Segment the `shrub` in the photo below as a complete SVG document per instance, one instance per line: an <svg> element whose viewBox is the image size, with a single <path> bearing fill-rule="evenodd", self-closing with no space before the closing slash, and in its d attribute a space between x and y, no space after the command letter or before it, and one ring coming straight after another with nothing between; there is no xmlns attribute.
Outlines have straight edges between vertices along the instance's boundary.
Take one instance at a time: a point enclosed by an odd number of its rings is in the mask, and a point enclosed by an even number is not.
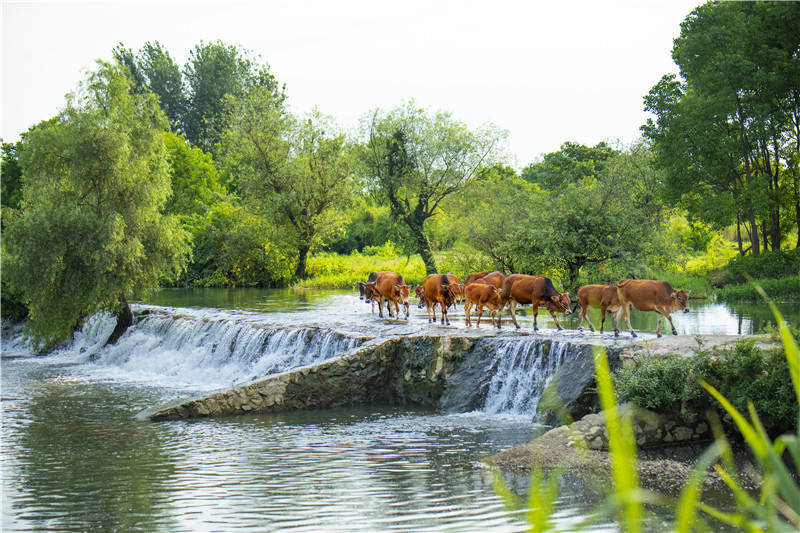
<svg viewBox="0 0 800 533"><path fill-rule="evenodd" d="M716 352L702 352L693 357L682 357L675 355L659 358L642 359L619 370L613 379L619 401L624 402L628 401L645 408L680 416L686 423L702 420L706 410L712 407L712 401L698 383L700 379L717 388L739 411L747 411L747 401L752 400L768 432L776 434L793 428L797 421L798 406L794 398L788 366L782 352L775 350L764 350L756 347L753 340L739 341L734 347Z"/></svg>
<svg viewBox="0 0 800 533"><path fill-rule="evenodd" d="M760 279L758 283L773 301L780 302L800 300L800 275L796 275L792 277L779 279ZM752 284L746 283L738 285L729 285L716 290L715 295L719 298L726 301L760 301L761 297Z"/></svg>
<svg viewBox="0 0 800 533"><path fill-rule="evenodd" d="M767 279L777 279L797 276L800 271L800 247L793 250L785 251L784 250L765 252L757 256L738 256L731 260L725 268L724 274L719 281L720 285L741 284L748 282L747 275L758 280Z"/></svg>

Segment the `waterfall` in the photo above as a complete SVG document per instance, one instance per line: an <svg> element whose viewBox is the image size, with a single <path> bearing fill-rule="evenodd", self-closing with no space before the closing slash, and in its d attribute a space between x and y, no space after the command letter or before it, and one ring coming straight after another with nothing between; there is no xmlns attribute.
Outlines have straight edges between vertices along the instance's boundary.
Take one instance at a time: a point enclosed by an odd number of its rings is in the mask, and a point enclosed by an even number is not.
<svg viewBox="0 0 800 533"><path fill-rule="evenodd" d="M523 338L497 342L494 356L488 371L489 378L483 411L490 414L506 414L534 416L541 396L546 386L564 362L570 352L579 347L564 341Z"/></svg>
<svg viewBox="0 0 800 533"><path fill-rule="evenodd" d="M82 364L97 378L121 379L199 391L227 387L271 374L324 361L360 346L366 339L325 328L302 326L269 325L265 315L227 312L214 310L174 309L151 306L136 306L134 324L113 346L103 346L115 324L115 317L103 314L96 315L87 320L71 342L55 350L48 359L59 359L65 363ZM3 353L22 353L29 352L19 330L7 329L11 336L4 330Z"/></svg>

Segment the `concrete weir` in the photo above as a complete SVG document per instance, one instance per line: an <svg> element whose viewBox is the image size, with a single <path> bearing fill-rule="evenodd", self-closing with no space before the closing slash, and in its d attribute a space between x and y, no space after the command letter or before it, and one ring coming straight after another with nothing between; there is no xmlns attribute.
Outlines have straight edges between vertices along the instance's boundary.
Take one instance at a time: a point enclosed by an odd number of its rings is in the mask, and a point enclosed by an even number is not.
<svg viewBox="0 0 800 533"><path fill-rule="evenodd" d="M450 375L466 353L474 346L476 339L454 335L434 336L420 335L416 336L393 337L379 341L372 341L361 347L328 361L269 376L231 389L215 392L204 396L182 399L141 412L137 418L152 420L164 420L280 410L323 408L351 405L412 405L431 406L436 404Z"/></svg>
<svg viewBox="0 0 800 533"><path fill-rule="evenodd" d="M594 345L605 345L612 370L635 357L660 356L669 353L693 354L699 349L736 342L740 336L685 336L632 340L614 340L598 336L459 334L397 335L373 340L341 355L322 362L267 376L230 389L178 400L143 411L136 418L154 421L285 410L300 410L343 406L404 405L428 407L452 411L486 410L490 404L521 402L523 412L544 423L553 424L565 410L575 419L598 409L594 389ZM552 391L540 402L546 385Z"/></svg>

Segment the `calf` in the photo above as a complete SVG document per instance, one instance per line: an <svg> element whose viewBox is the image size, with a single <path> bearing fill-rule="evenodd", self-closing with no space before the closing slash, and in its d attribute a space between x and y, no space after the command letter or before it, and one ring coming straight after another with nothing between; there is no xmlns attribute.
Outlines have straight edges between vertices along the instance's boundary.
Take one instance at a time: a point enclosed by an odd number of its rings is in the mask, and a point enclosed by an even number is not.
<svg viewBox="0 0 800 533"><path fill-rule="evenodd" d="M516 327L520 328L515 316L515 309L517 304L531 304L533 308L533 330L538 331L537 319L539 306L546 306L554 320L556 325L559 330L563 329L558 320L555 313L560 312L567 314L570 312L569 297L557 291L549 277L519 274L511 274L504 279L501 294L504 307L507 303L510 307L511 317Z"/></svg>
<svg viewBox="0 0 800 533"><path fill-rule="evenodd" d="M457 291L456 287L451 284L447 274L429 274L423 282L424 298L427 310L429 323L436 321L435 312L436 303L440 305L442 312L442 316L441 323L449 325L449 320L447 316L447 309L455 300ZM431 320L431 313L433 318Z"/></svg>
<svg viewBox="0 0 800 533"><path fill-rule="evenodd" d="M577 295L581 308L579 319L579 329L584 319L593 332L595 329L587 314L590 308L599 308L601 312L601 322L600 333L603 333L605 317L607 312L611 313L614 318L614 332L617 337L619 333L618 322L615 312L619 310L620 306L617 291L617 287L612 285L588 285L578 288Z"/></svg>
<svg viewBox="0 0 800 533"><path fill-rule="evenodd" d="M464 289L465 311L465 323L467 327L471 327L471 320L470 311L473 304L475 304L478 310L478 316L476 328L479 328L484 306L490 309L492 320L492 325L500 328L499 319L496 322L495 314L502 306L501 290L494 286L477 282L473 282L465 285Z"/></svg>
<svg viewBox="0 0 800 533"><path fill-rule="evenodd" d="M617 282L617 292L620 307L616 314L617 321L620 315L624 315L629 329L633 337L637 336L631 325L629 316L631 308L643 311L656 311L659 315L657 323L657 336L661 337L661 328L662 318L666 317L670 324L673 335L678 335L669 313L680 310L689 312L689 290L674 290L669 282L658 280L634 280L626 279Z"/></svg>

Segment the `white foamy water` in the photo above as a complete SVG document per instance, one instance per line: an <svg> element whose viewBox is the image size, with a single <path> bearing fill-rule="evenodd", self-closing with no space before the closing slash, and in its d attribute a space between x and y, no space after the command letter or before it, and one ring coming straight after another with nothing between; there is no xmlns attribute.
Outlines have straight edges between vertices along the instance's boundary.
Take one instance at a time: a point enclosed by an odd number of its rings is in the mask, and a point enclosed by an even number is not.
<svg viewBox="0 0 800 533"><path fill-rule="evenodd" d="M543 391L564 360L568 350L576 347L570 343L561 341L544 342L537 338L499 341L492 367L493 371L483 411L490 415L503 413L531 417L535 412Z"/></svg>
<svg viewBox="0 0 800 533"><path fill-rule="evenodd" d="M265 322L264 317L251 313L242 314L211 310L177 309L137 306L134 325L113 345L103 346L116 325L113 315L101 314L89 318L71 342L57 349L47 357L49 363L82 364L94 379L128 381L188 390L209 390L226 387L266 375L325 361L359 346L365 338L316 327L275 326ZM3 339L3 354L31 355L31 345L23 338L21 328L10 328Z"/></svg>

